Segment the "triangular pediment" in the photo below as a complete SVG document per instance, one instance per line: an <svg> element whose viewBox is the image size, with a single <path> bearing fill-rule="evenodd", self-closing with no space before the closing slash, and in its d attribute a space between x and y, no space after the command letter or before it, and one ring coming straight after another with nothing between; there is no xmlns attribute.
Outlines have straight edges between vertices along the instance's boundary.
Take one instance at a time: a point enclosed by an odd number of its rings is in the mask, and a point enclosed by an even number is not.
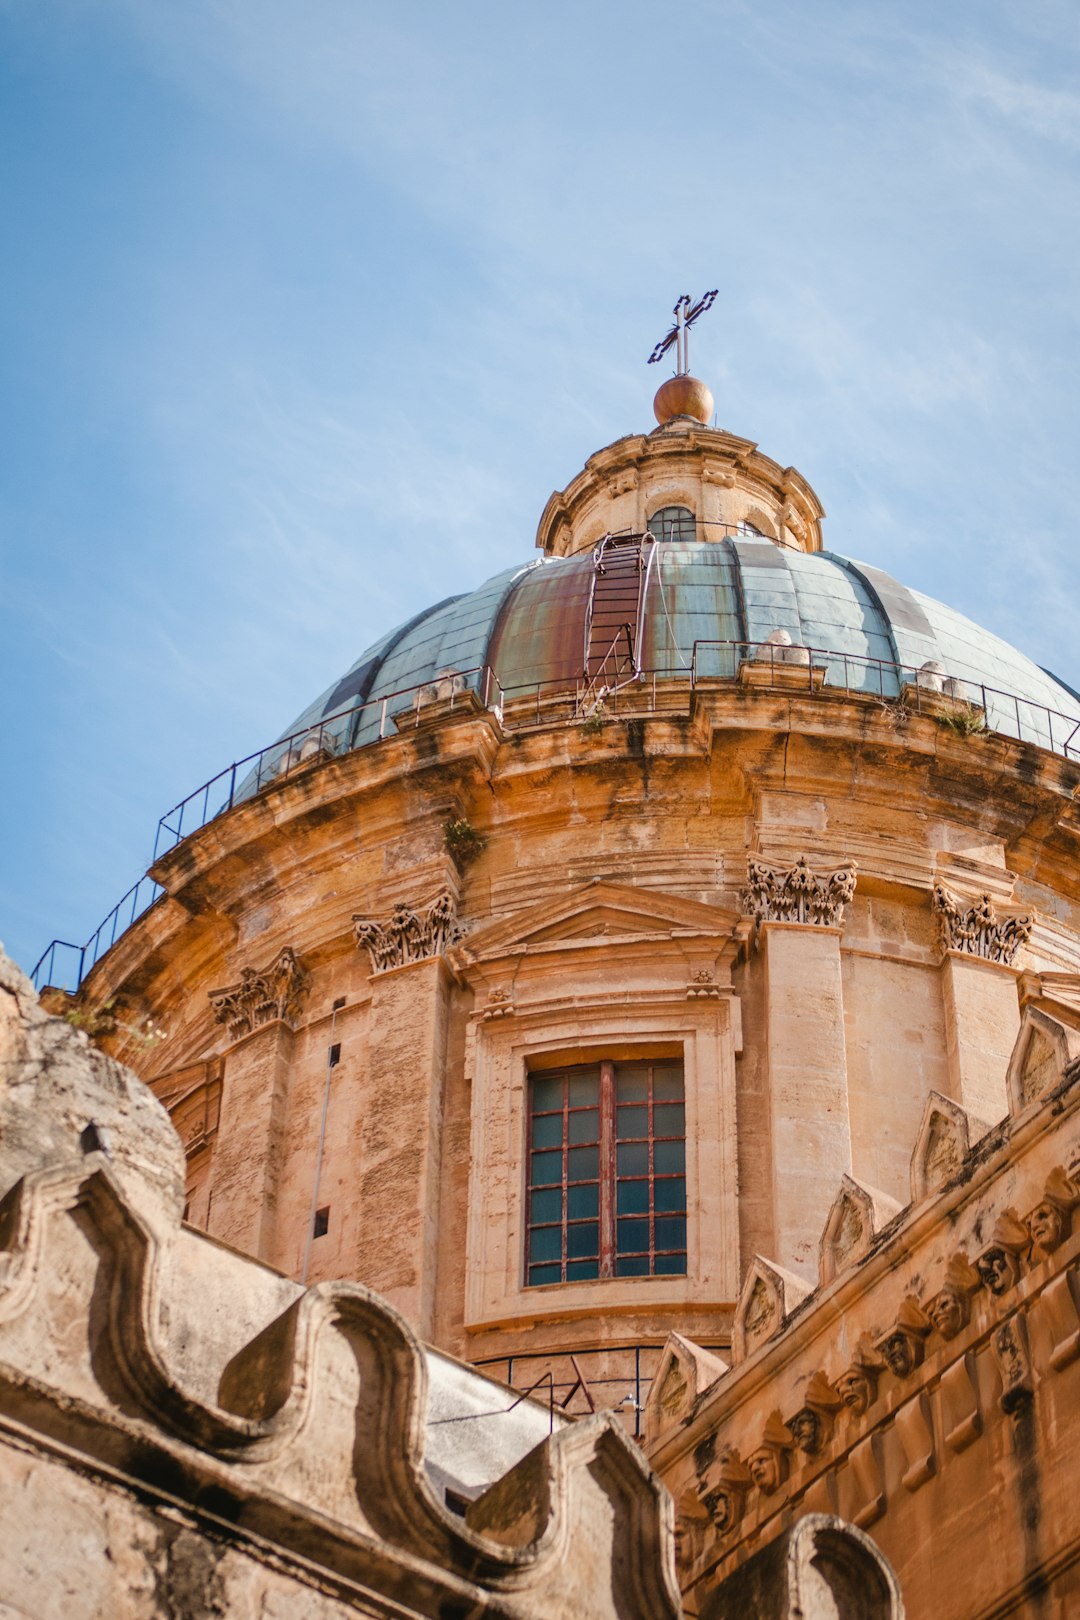
<svg viewBox="0 0 1080 1620"><path fill-rule="evenodd" d="M525 908L471 934L455 948L454 956L462 965L566 945L600 944L613 939L700 939L720 942L730 940L734 950L741 935L741 919L736 912L654 890L598 879L575 888L556 899Z"/></svg>

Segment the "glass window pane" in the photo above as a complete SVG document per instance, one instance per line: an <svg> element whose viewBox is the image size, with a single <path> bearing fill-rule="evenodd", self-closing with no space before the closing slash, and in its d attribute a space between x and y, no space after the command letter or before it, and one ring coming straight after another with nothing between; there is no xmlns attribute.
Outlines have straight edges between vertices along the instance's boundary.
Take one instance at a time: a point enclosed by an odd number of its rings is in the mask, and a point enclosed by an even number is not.
<svg viewBox="0 0 1080 1620"><path fill-rule="evenodd" d="M682 1064L654 1065L653 1076L653 1091L654 1101L682 1101L684 1093L683 1074Z"/></svg>
<svg viewBox="0 0 1080 1620"><path fill-rule="evenodd" d="M636 1143L624 1144L620 1143L617 1147L617 1171L619 1176L645 1175L648 1171L648 1147L646 1143ZM673 1165L672 1170L682 1167Z"/></svg>
<svg viewBox="0 0 1080 1620"><path fill-rule="evenodd" d="M530 1196L530 1220L534 1224L562 1221L562 1189L558 1188L549 1190L532 1192Z"/></svg>
<svg viewBox="0 0 1080 1620"><path fill-rule="evenodd" d="M648 528L657 541L671 541L692 542L697 538L695 516L690 509L680 506L666 506L653 514L648 520Z"/></svg>
<svg viewBox="0 0 1080 1620"><path fill-rule="evenodd" d="M598 1071L594 1070L586 1074L571 1076L568 1082L570 1108L580 1107L597 1106L599 1102L600 1077Z"/></svg>
<svg viewBox="0 0 1080 1620"><path fill-rule="evenodd" d="M683 1141L669 1141L665 1142L657 1142L654 1147L654 1169L657 1174L666 1173L682 1174L685 1169L685 1147Z"/></svg>
<svg viewBox="0 0 1080 1620"><path fill-rule="evenodd" d="M597 1147L577 1147L568 1150L568 1179L572 1181L597 1179L599 1172L599 1151Z"/></svg>
<svg viewBox="0 0 1080 1620"><path fill-rule="evenodd" d="M599 1222L585 1222L567 1227L567 1257L578 1258L596 1256L599 1252Z"/></svg>
<svg viewBox="0 0 1080 1620"><path fill-rule="evenodd" d="M532 1110L537 1113L553 1110L562 1110L564 1079L560 1076L548 1078L532 1077Z"/></svg>
<svg viewBox="0 0 1080 1620"><path fill-rule="evenodd" d="M599 1111L594 1108L572 1113L568 1116L569 1143L576 1144L597 1142L599 1138Z"/></svg>
<svg viewBox="0 0 1080 1620"><path fill-rule="evenodd" d="M548 1185L560 1183L562 1179L562 1151L554 1152L535 1152L531 1155L532 1161L532 1185Z"/></svg>
<svg viewBox="0 0 1080 1620"><path fill-rule="evenodd" d="M534 1117L532 1124L532 1145L539 1148L561 1146L563 1138L563 1117L560 1113Z"/></svg>
<svg viewBox="0 0 1080 1620"><path fill-rule="evenodd" d="M682 1137L685 1133L684 1109L682 1104L668 1103L655 1106L653 1113L653 1124L654 1134L658 1137Z"/></svg>
<svg viewBox="0 0 1080 1620"><path fill-rule="evenodd" d="M647 1219L618 1219L617 1224L617 1252L621 1254L648 1251L649 1245L649 1223Z"/></svg>
<svg viewBox="0 0 1080 1620"><path fill-rule="evenodd" d="M680 1176L666 1179L657 1179L654 1183L654 1209L658 1212L680 1212L686 1209L685 1179Z"/></svg>
<svg viewBox="0 0 1080 1620"><path fill-rule="evenodd" d="M684 1250L686 1246L686 1220L684 1216L656 1218L654 1244L655 1250Z"/></svg>
<svg viewBox="0 0 1080 1620"><path fill-rule="evenodd" d="M618 1104L637 1102L646 1102L648 1097L648 1065L617 1065L615 1071L616 1100Z"/></svg>
<svg viewBox="0 0 1080 1620"><path fill-rule="evenodd" d="M594 1278L599 1277L599 1263L597 1259L575 1261L567 1264L566 1270L567 1280Z"/></svg>
<svg viewBox="0 0 1080 1620"><path fill-rule="evenodd" d="M649 1274L649 1262L647 1254L637 1257L618 1256L616 1260L615 1271L617 1276L640 1276Z"/></svg>
<svg viewBox="0 0 1080 1620"><path fill-rule="evenodd" d="M559 1226L533 1228L530 1233L529 1257L531 1261L547 1261L560 1259L562 1252L562 1232Z"/></svg>
<svg viewBox="0 0 1080 1620"><path fill-rule="evenodd" d="M529 1267L529 1285L536 1285L548 1283L557 1283L561 1281L561 1267L557 1265L541 1265Z"/></svg>
<svg viewBox="0 0 1080 1620"><path fill-rule="evenodd" d="M597 1182L567 1187L567 1214L569 1219L583 1219L597 1216L599 1211L599 1188Z"/></svg>
<svg viewBox="0 0 1080 1620"><path fill-rule="evenodd" d="M646 1138L648 1134L648 1110L646 1106L620 1106L617 1110L617 1135L618 1139L637 1138Z"/></svg>
<svg viewBox="0 0 1080 1620"><path fill-rule="evenodd" d="M654 1262L654 1273L658 1275L686 1275L687 1269L686 1254L657 1255Z"/></svg>
<svg viewBox="0 0 1080 1620"><path fill-rule="evenodd" d="M617 1214L647 1214L649 1209L649 1185L647 1179L638 1181L620 1181L617 1187Z"/></svg>

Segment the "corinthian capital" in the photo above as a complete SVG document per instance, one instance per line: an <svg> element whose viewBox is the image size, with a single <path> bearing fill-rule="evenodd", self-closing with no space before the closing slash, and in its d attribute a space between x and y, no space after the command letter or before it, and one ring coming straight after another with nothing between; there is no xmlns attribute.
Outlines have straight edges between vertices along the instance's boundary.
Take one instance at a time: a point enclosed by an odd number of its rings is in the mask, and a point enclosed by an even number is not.
<svg viewBox="0 0 1080 1620"><path fill-rule="evenodd" d="M751 856L748 861L748 880L742 898L745 911L760 921L792 922L836 926L841 922L844 908L854 895L856 884L856 864L849 861L827 872L815 872L803 855L791 866L783 866Z"/></svg>
<svg viewBox="0 0 1080 1620"><path fill-rule="evenodd" d="M461 931L455 915L453 896L445 890L426 910L415 910L402 903L396 906L389 919L383 922L357 914L353 920L356 944L368 951L374 973L427 959L442 953L460 938Z"/></svg>
<svg viewBox="0 0 1080 1620"><path fill-rule="evenodd" d="M960 951L990 961L1011 965L1021 944L1026 943L1032 931L1033 919L1030 914L1020 913L999 917L988 894L984 894L974 903L968 904L954 896L944 885L937 883L933 887L932 901L943 949Z"/></svg>
<svg viewBox="0 0 1080 1620"><path fill-rule="evenodd" d="M216 1021L227 1025L230 1037L235 1040L257 1028L279 1019L292 1023L299 1015L311 980L291 947L284 947L269 965L260 970L245 966L238 983L208 993Z"/></svg>

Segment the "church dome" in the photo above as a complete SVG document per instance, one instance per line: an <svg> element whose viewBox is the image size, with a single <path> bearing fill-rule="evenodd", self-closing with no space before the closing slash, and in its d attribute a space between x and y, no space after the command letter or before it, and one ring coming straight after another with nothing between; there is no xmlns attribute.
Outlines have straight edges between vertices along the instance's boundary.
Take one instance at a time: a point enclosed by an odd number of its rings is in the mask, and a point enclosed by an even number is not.
<svg viewBox="0 0 1080 1620"><path fill-rule="evenodd" d="M826 669L825 684L892 700L915 682L985 708L989 729L1062 752L1080 718L1080 697L1021 652L955 611L872 567L829 551L801 551L749 532L711 540L616 537L616 542L502 571L470 593L443 600L405 622L369 648L286 729L283 740L330 720L324 731L327 746L342 752L378 738L389 714L407 709L427 684L432 697L471 688L491 705L578 688L631 684L635 680L733 677L741 663L785 646L809 649L809 661ZM603 664L623 625L626 637Z"/></svg>

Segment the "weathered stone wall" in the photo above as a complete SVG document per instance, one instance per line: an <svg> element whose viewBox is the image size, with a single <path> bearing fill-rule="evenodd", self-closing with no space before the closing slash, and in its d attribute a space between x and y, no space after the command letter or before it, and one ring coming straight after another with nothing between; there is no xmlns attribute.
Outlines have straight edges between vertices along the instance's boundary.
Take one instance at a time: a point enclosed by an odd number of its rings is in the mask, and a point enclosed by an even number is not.
<svg viewBox="0 0 1080 1620"><path fill-rule="evenodd" d="M44 1016L27 981L0 955L0 1512L0 1590L5 1611L39 1620L97 1620L104 1615L269 1617L288 1614L552 1616L674 1618L678 1611L670 1500L614 1418L603 1414L574 1425L421 1345L390 1304L356 1283L328 1283L306 1290L180 1223L183 1152L163 1109L144 1086L64 1021Z"/></svg>
<svg viewBox="0 0 1080 1620"><path fill-rule="evenodd" d="M1049 1013L1036 1026L1029 1011L1017 1045L1013 1111L989 1132L944 1098L927 1106L911 1168L912 1200L901 1215L875 1206L874 1196L849 1179L842 1184L822 1238L822 1284L810 1297L759 1260L739 1305L733 1370L702 1358L683 1340L671 1340L654 1380L646 1415L649 1454L677 1498L685 1591L692 1608L802 1513L833 1512L868 1530L896 1570L912 1620L974 1620L992 1615L1066 1616L1080 1598L1080 1528L1076 1516L1076 1429L1080 1392L1080 1063L1068 1060L1077 1036L1070 1008L1059 1003L1054 1058L1047 1061L1038 1041L1051 1038Z"/></svg>

